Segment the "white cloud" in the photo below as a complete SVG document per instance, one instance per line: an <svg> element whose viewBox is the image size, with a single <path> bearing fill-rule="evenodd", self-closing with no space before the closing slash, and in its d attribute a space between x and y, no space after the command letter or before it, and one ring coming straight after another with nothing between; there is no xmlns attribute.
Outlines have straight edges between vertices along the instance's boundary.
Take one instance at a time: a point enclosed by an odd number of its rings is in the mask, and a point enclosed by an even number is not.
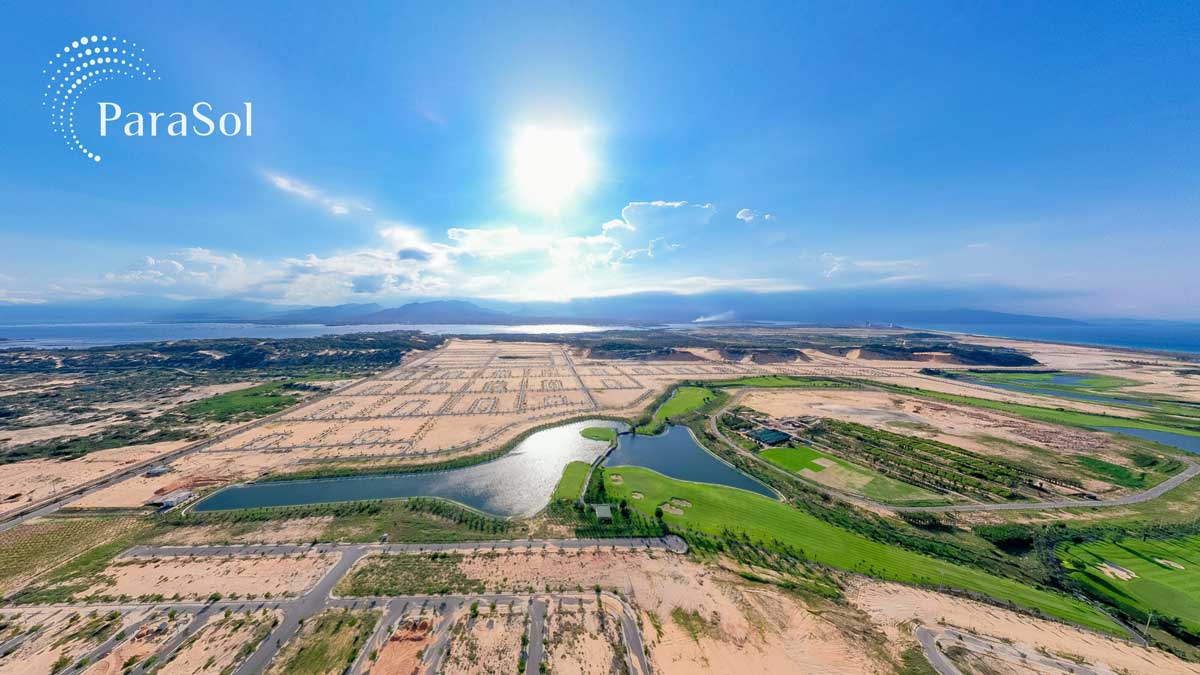
<svg viewBox="0 0 1200 675"><path fill-rule="evenodd" d="M364 204L343 198L328 195L322 190L293 178L272 172L266 172L265 176L270 184L284 192L321 205L331 215L340 216L347 215L354 211L366 213L370 213L371 209Z"/></svg>
<svg viewBox="0 0 1200 675"><path fill-rule="evenodd" d="M924 277L914 272L923 266L923 261L908 259L886 260L859 260L827 252L818 257L824 268L823 274L826 279L837 279L848 282L894 283L919 279Z"/></svg>
<svg viewBox="0 0 1200 675"><path fill-rule="evenodd" d="M762 220L771 221L775 219L774 215L770 213L764 213L748 208L742 208L736 213L735 217L740 220L746 223L750 223L761 218Z"/></svg>

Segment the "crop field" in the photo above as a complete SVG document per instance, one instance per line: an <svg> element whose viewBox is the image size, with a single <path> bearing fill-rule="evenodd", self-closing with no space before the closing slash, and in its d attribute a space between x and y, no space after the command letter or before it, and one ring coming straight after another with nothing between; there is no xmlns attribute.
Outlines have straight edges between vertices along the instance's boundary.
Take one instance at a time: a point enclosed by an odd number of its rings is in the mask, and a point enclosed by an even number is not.
<svg viewBox="0 0 1200 675"><path fill-rule="evenodd" d="M279 652L268 671L272 675L334 675L342 673L352 665L379 618L379 613L329 609L307 621L301 632Z"/></svg>
<svg viewBox="0 0 1200 675"><path fill-rule="evenodd" d="M1118 605L1132 605L1143 613L1152 609L1160 616L1175 617L1193 632L1200 631L1200 535L1164 540L1144 540L1129 538L1114 541L1101 541L1061 546L1059 550L1059 557L1071 572L1071 576L1097 594L1108 598Z"/></svg>
<svg viewBox="0 0 1200 675"><path fill-rule="evenodd" d="M740 532L765 543L777 542L801 552L802 556L818 563L895 581L959 588L1044 612L1049 615L1092 628L1116 634L1122 633L1112 621L1082 601L1015 581L939 560L867 539L829 524L790 506L755 494L727 487L678 481L639 467L616 467L605 473L605 488L610 495L626 499L639 510L650 513L660 504L684 504L681 514L666 512L663 516L667 523L677 528L689 528L716 537L728 532ZM643 499L632 499L632 492L641 492ZM612 482L613 475L621 475L621 482Z"/></svg>
<svg viewBox="0 0 1200 675"><path fill-rule="evenodd" d="M21 582L61 564L101 543L136 528L136 519L120 517L60 517L51 519L41 519L21 525L0 533L0 592L8 592Z"/></svg>
<svg viewBox="0 0 1200 675"><path fill-rule="evenodd" d="M1108 375L1046 372L995 372L979 371L962 374L970 379L1005 384L1035 386L1040 389L1079 389L1090 390L1113 389L1139 384L1137 381ZM1063 376L1071 377L1071 382L1062 382Z"/></svg>
<svg viewBox="0 0 1200 675"><path fill-rule="evenodd" d="M575 501L581 495L591 464L581 461L573 461L564 468L563 474L552 496L552 501Z"/></svg>
<svg viewBox="0 0 1200 675"><path fill-rule="evenodd" d="M882 475L864 467L807 446L770 448L760 452L760 457L788 471L830 487L855 493L877 501L901 503L905 502L942 503L948 501L935 493Z"/></svg>

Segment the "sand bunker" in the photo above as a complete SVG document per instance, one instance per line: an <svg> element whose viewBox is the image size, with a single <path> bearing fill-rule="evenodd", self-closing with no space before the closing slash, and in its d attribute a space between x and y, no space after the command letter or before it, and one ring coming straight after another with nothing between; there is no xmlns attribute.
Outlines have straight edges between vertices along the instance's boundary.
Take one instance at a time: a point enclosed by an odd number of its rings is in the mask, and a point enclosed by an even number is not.
<svg viewBox="0 0 1200 675"><path fill-rule="evenodd" d="M1098 569L1110 578L1126 581L1137 578L1137 574L1127 569L1109 562L1106 562L1096 566Z"/></svg>
<svg viewBox="0 0 1200 675"><path fill-rule="evenodd" d="M1161 565L1175 569L1180 570L1185 570L1185 567L1177 562L1165 559L1155 558L1155 562Z"/></svg>

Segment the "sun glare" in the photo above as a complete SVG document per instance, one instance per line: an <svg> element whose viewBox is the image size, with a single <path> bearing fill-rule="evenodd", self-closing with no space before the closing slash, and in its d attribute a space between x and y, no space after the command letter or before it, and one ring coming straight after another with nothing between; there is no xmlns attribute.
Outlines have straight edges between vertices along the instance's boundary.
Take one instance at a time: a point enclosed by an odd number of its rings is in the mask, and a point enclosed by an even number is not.
<svg viewBox="0 0 1200 675"><path fill-rule="evenodd" d="M519 131L511 147L511 175L517 199L526 208L548 214L557 213L590 183L594 175L595 163L588 141L590 134L586 129L527 126Z"/></svg>

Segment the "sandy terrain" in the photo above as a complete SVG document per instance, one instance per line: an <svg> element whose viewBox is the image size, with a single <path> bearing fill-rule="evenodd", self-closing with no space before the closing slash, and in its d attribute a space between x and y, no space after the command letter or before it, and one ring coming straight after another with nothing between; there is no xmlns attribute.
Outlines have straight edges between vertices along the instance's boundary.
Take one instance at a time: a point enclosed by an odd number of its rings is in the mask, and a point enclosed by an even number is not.
<svg viewBox="0 0 1200 675"><path fill-rule="evenodd" d="M27 624L43 626L34 637L26 639L14 652L0 658L0 675L49 675L56 662L74 663L101 643L92 640L71 638L72 631L94 619L91 610L78 610L59 609L27 613ZM148 615L144 612L130 612L119 619L119 630L128 628ZM104 612L97 611L97 617Z"/></svg>
<svg viewBox="0 0 1200 675"><path fill-rule="evenodd" d="M320 536L332 520L333 516L324 516L244 524L244 526L224 525L205 525L184 527L169 531L155 538L152 543L162 545L239 544L245 543L260 544L272 544L308 542Z"/></svg>
<svg viewBox="0 0 1200 675"><path fill-rule="evenodd" d="M28 460L6 465L0 475L0 515L96 480L130 465L140 463L176 449L184 445L182 440L161 443L123 447L94 452L75 460L65 461L42 459Z"/></svg>
<svg viewBox="0 0 1200 675"><path fill-rule="evenodd" d="M84 592L83 596L97 595L115 597L124 595L135 598L160 594L166 597L205 598L212 594L265 597L268 593L274 596L299 593L311 587L340 557L335 554L284 557L278 556L230 557L127 558L116 561L99 574L101 581Z"/></svg>
<svg viewBox="0 0 1200 675"><path fill-rule="evenodd" d="M227 617L221 615L211 618L205 626L191 637L176 651L173 659L157 672L161 675L208 675L222 672L228 667L235 665L235 659L239 651L264 631L269 629L273 622L281 618L282 612L277 610L265 611L252 613L237 613Z"/></svg>
<svg viewBox="0 0 1200 675"><path fill-rule="evenodd" d="M592 600L581 606L552 604L547 619L546 635L550 647L548 655L551 672L563 675L603 675L620 671L615 666L621 663L622 655L617 651L621 640L619 619L609 614Z"/></svg>
<svg viewBox="0 0 1200 675"><path fill-rule="evenodd" d="M417 675L424 650L431 644L432 629L431 618L415 617L402 620L379 651L376 661L370 666L370 674L375 675Z"/></svg>
<svg viewBox="0 0 1200 675"><path fill-rule="evenodd" d="M494 613L481 608L479 617L472 619L468 614L458 618L450 628L451 638L440 671L441 675L517 675L522 637L525 631L526 617L523 604L517 612L504 611L500 608Z"/></svg>
<svg viewBox="0 0 1200 675"><path fill-rule="evenodd" d="M779 390L775 391L753 391L741 399L741 404L774 417L797 416L814 416L852 422L901 434L926 437L967 449L1045 465L1047 457L1019 446L1030 445L1050 450L1059 455L1084 454L1120 464L1126 464L1113 437L1107 434L1045 424L973 408L884 392L860 390ZM995 438L1008 442L996 443Z"/></svg>
<svg viewBox="0 0 1200 675"><path fill-rule="evenodd" d="M125 665L134 659L141 661L156 653L164 644L185 627L190 618L178 617L174 621L164 616L152 618L150 622L99 660L83 671L83 675L117 675L126 671Z"/></svg>
<svg viewBox="0 0 1200 675"><path fill-rule="evenodd" d="M797 599L771 587L749 584L730 572L695 563L673 555L603 551L516 554L474 556L463 561L462 568L470 576L499 581L499 586L516 590L529 588L574 591L598 584L607 589L618 588L641 615L642 631L656 673L792 672L859 673L887 672L855 637L845 635L833 623L808 611ZM694 638L672 619L675 609L701 616L707 628ZM663 629L660 637L654 624Z"/></svg>
<svg viewBox="0 0 1200 675"><path fill-rule="evenodd" d="M905 635L901 624L914 621L932 626L944 623L979 634L1024 645L1030 652L1042 647L1052 653L1085 654L1092 664L1114 670L1123 669L1131 673L1161 674L1176 673L1200 673L1200 665L1187 663L1169 654L1057 623L1034 618L976 602L900 585L863 579L856 582L847 595L850 602L868 613L883 629L895 644L912 643Z"/></svg>

